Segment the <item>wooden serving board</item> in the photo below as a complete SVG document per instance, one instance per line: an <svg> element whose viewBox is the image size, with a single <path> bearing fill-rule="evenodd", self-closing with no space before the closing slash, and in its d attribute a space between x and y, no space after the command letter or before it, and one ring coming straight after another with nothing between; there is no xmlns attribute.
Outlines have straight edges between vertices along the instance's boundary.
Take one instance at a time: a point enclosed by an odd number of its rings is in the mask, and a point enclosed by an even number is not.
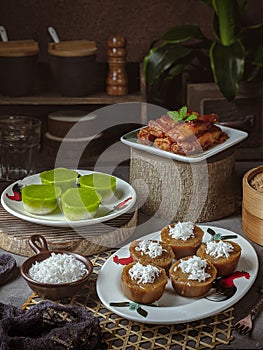
<svg viewBox="0 0 263 350"><path fill-rule="evenodd" d="M28 243L29 237L34 234L39 234L45 237L47 241L49 250L60 250L69 251L84 255L89 255L96 254L103 251L120 246L124 241L130 237L136 228L137 220L137 210L131 211L111 220L99 224L89 225L79 228L75 231L71 228L62 228L39 225L19 219L5 211L0 204L0 248L18 255L29 256L35 255Z"/></svg>

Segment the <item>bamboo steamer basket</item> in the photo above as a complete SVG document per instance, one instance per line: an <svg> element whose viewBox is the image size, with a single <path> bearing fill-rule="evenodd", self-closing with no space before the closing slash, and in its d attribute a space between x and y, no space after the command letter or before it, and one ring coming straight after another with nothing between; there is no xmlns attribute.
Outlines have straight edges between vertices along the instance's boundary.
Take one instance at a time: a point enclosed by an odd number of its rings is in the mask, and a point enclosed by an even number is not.
<svg viewBox="0 0 263 350"><path fill-rule="evenodd" d="M251 186L251 180L257 175L261 173L263 178L263 165L262 165L248 171L244 176L242 185L243 187L242 217L242 224L243 230L247 237L259 245L263 245L263 193L257 190Z"/></svg>
<svg viewBox="0 0 263 350"><path fill-rule="evenodd" d="M86 111L80 110L59 110L48 115L48 132L55 137L59 137L64 138L70 131L70 138L77 138L77 139L91 136L96 133L96 115L92 113L92 114Z"/></svg>

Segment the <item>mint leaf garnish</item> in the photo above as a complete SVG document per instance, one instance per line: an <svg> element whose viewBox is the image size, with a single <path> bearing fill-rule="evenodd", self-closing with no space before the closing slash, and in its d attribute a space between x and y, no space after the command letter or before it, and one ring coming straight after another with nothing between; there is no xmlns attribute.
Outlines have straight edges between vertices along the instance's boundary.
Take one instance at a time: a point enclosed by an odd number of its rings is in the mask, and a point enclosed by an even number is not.
<svg viewBox="0 0 263 350"><path fill-rule="evenodd" d="M180 115L182 118L183 120L186 116L187 112L187 108L188 107L184 106L179 110Z"/></svg>
<svg viewBox="0 0 263 350"><path fill-rule="evenodd" d="M188 107L184 106L178 111L171 111L167 112L168 116L176 122L181 121L187 121L185 122L192 120L197 119L197 116L195 114L191 114L187 116L187 108Z"/></svg>
<svg viewBox="0 0 263 350"><path fill-rule="evenodd" d="M171 111L167 113L169 116L171 118L176 122L182 119L181 118L181 117L178 111Z"/></svg>
<svg viewBox="0 0 263 350"><path fill-rule="evenodd" d="M189 115L185 120L185 121L189 121L197 119L197 116L193 114Z"/></svg>

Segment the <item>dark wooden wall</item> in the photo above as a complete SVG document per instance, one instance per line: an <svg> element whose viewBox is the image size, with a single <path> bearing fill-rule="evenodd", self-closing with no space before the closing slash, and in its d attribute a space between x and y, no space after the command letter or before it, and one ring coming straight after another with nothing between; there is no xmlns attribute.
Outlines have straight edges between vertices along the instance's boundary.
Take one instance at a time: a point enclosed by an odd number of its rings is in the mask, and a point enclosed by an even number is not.
<svg viewBox="0 0 263 350"><path fill-rule="evenodd" d="M204 32L210 34L211 11L205 4L198 0L134 0L130 1L124 0L92 0L0 0L0 25L5 25L10 40L30 39L34 37L40 44L40 61L47 61L47 43L52 40L47 32L47 28L50 24L56 28L61 40L87 39L96 40L99 47L98 60L103 61L107 60L106 51L106 42L108 37L113 34L123 35L127 38L128 62L141 62L146 53L152 40L175 24L194 23L199 24ZM263 20L263 0L249 0L246 21L251 24Z"/></svg>

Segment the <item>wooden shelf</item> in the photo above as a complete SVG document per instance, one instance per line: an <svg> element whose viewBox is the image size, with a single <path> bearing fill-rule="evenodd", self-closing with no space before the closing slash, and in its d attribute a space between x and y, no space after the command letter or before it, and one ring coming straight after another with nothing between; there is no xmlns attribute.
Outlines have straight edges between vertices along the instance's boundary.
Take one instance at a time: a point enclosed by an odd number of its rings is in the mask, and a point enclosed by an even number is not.
<svg viewBox="0 0 263 350"><path fill-rule="evenodd" d="M0 105L106 105L118 103L131 102L143 102L144 98L140 92L131 93L123 96L112 96L105 94L107 93L102 92L83 97L67 97L63 96L53 93L46 93L39 95L30 96L22 97L10 97L0 96Z"/></svg>
<svg viewBox="0 0 263 350"><path fill-rule="evenodd" d="M33 96L13 97L0 95L0 115L24 115L36 117L40 119L42 123L42 132L43 136L42 151L37 160L37 167L49 169L55 166L56 157L61 141L54 142L51 145L46 142L45 134L49 129L48 117L50 113L66 110L79 110L87 112L87 114L111 105L133 102L141 103L146 102L145 86L141 64L136 63L127 65L127 69L129 85L128 88L129 94L122 96L111 96L106 93L105 88L105 73L107 70L107 64L102 64L100 71L103 75L97 79L103 84L98 84L97 91L99 92L80 97L73 97L63 96L55 88L50 69L49 64L42 64L39 68L39 77L37 87ZM101 122L105 126L99 143L103 146L98 145L95 141L90 143L88 149L84 151L79 161L81 166L85 166L92 167L99 162L112 166L122 163L129 164L129 148L119 142L119 138L131 129L135 128L134 124L145 124L146 115L145 108L138 108L138 114L132 115L133 122L128 122L117 114L109 115L112 122L100 120L99 113L97 118L94 122L94 130L101 129ZM75 158L74 151L70 152L65 158L65 167L70 166L72 154ZM118 142L118 149L112 150L112 145ZM87 133L91 132L87 129Z"/></svg>

